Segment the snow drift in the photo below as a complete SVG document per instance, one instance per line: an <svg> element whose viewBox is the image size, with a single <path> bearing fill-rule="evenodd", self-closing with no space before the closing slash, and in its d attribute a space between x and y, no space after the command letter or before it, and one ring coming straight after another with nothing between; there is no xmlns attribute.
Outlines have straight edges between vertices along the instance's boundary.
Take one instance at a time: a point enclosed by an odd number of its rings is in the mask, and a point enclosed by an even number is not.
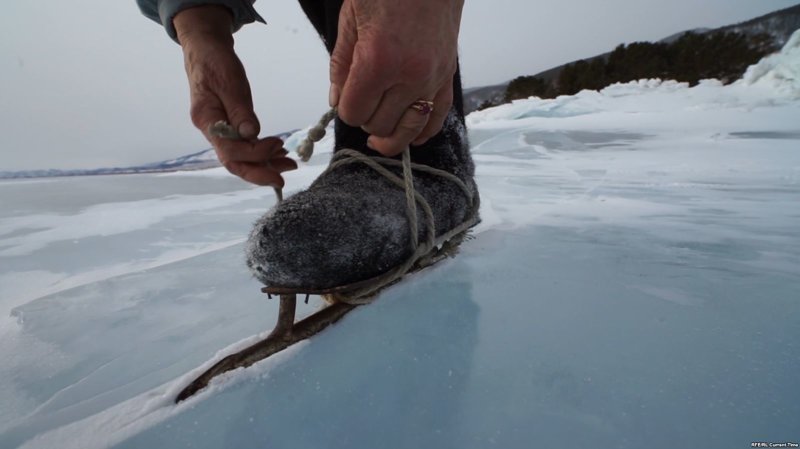
<svg viewBox="0 0 800 449"><path fill-rule="evenodd" d="M763 59L758 63L748 68L742 79L739 83L752 86L759 86L776 90L787 97L796 99L800 97L800 30L796 30L780 52Z"/></svg>

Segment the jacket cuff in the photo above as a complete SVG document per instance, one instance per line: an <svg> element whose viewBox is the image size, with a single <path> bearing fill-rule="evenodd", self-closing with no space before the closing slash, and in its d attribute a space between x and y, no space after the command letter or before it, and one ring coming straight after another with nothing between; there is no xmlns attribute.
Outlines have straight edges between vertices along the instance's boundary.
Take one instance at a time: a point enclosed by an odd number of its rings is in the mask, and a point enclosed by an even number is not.
<svg viewBox="0 0 800 449"><path fill-rule="evenodd" d="M246 24L257 21L266 24L264 20L256 11L249 0L158 0L158 12L160 20L171 39L178 43L177 33L173 24L173 19L181 11L192 7L210 5L218 5L228 8L232 15L233 19L233 27L232 32L236 31Z"/></svg>

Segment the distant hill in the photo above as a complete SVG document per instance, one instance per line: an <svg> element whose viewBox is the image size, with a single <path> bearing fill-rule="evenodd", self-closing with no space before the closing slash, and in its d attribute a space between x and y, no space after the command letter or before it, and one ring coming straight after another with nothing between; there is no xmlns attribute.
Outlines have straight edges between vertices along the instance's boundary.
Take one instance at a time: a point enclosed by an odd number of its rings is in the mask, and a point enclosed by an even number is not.
<svg viewBox="0 0 800 449"><path fill-rule="evenodd" d="M169 172L173 171L202 169L221 166L213 149L208 149L174 159L135 166L85 169L48 169L0 172L0 179L16 179L50 177L106 175Z"/></svg>
<svg viewBox="0 0 800 449"><path fill-rule="evenodd" d="M750 36L765 34L771 36L773 48L781 48L787 41L793 32L800 28L800 4L780 10L736 24L713 29L704 28L681 31L658 41L659 43L672 44L689 33L704 35L720 31L741 33ZM464 89L464 104L467 113L474 111L482 105L489 103L499 104L503 102L506 90L511 80L500 84ZM565 67L582 61L578 60L543 71L532 76L548 83L555 82ZM613 52L609 52L583 59L587 64L599 59L606 61Z"/></svg>
<svg viewBox="0 0 800 449"><path fill-rule="evenodd" d="M465 112L469 113L478 109L483 104L490 101L500 102L502 99L510 80L502 83L494 85L471 88L464 88L464 104Z"/></svg>
<svg viewBox="0 0 800 449"><path fill-rule="evenodd" d="M748 34L756 34L763 33L771 35L775 44L779 47L783 47L795 30L800 29L800 4L794 6L767 14L741 23L718 28L719 31L730 31Z"/></svg>
<svg viewBox="0 0 800 449"><path fill-rule="evenodd" d="M0 171L0 179L17 179L51 177L110 175L152 173L197 170L217 167L221 166L214 149L208 149L172 159L135 166L82 169L47 169L16 171ZM284 140L295 131L290 131L276 135Z"/></svg>

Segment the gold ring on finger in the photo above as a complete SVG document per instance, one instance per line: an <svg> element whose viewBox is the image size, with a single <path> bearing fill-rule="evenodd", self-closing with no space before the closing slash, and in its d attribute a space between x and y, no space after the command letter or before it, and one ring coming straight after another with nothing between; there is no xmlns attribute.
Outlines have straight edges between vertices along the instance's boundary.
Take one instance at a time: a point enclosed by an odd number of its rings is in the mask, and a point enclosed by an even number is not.
<svg viewBox="0 0 800 449"><path fill-rule="evenodd" d="M434 104L432 101L422 100L417 100L408 107L415 110L422 115L428 115L433 112L434 108Z"/></svg>

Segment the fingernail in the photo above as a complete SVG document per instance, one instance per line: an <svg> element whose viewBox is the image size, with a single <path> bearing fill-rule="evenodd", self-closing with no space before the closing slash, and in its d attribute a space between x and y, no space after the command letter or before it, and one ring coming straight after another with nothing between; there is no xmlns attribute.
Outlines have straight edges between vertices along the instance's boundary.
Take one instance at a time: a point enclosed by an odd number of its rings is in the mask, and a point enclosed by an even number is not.
<svg viewBox="0 0 800 449"><path fill-rule="evenodd" d="M246 138L251 138L256 137L257 131L256 125L252 122L246 121L239 125L238 131L241 137Z"/></svg>
<svg viewBox="0 0 800 449"><path fill-rule="evenodd" d="M329 91L329 104L331 108L336 107L338 104L340 93L339 87L335 84L331 84Z"/></svg>
<svg viewBox="0 0 800 449"><path fill-rule="evenodd" d="M366 145L371 149L376 150L374 146L374 139L371 135L367 140Z"/></svg>

